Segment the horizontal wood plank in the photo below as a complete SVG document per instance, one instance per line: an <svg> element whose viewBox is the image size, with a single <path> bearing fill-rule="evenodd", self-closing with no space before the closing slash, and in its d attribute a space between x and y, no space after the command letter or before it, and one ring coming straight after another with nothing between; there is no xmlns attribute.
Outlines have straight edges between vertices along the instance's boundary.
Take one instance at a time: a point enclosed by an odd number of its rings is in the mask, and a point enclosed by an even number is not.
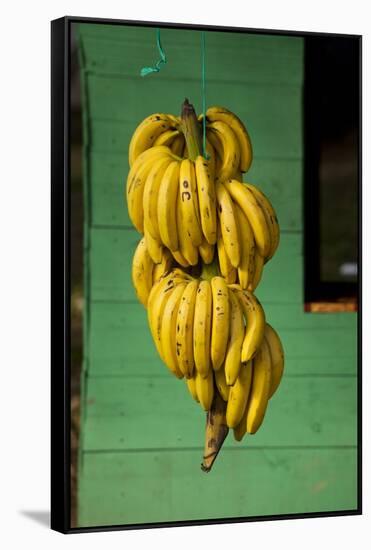
<svg viewBox="0 0 371 550"><path fill-rule="evenodd" d="M92 215L92 226L118 226L132 227L127 210L126 198L124 193L128 171L127 158L127 152L120 154L99 153L94 152L89 155L91 178L90 182ZM244 178L248 182L258 185L269 198L276 210L280 224L281 230L301 230L302 226L301 181L301 162L296 160L277 159L273 160L256 158L253 163L251 168Z"/></svg>
<svg viewBox="0 0 371 550"><path fill-rule="evenodd" d="M254 449L247 446L240 450L222 450L210 475L204 475L199 466L202 459L202 450L131 453L94 453L84 454L79 487L79 526L84 527L90 526L190 520L252 517L256 516L327 512L357 509L357 474L356 449Z"/></svg>
<svg viewBox="0 0 371 550"><path fill-rule="evenodd" d="M86 400L86 420L84 431L83 449L88 451L124 449L184 448L203 445L204 438L205 414L201 407L191 398L184 380L178 380L169 374L167 378L111 378L89 379ZM298 378L284 377L275 395L271 400L262 426L256 435L245 438L245 445L271 446L312 445L319 446L356 444L356 380L352 378ZM238 446L231 433L226 446Z"/></svg>
<svg viewBox="0 0 371 550"><path fill-rule="evenodd" d="M214 30L205 30L207 47L216 48L222 46L239 50L247 43L253 52L260 50L266 52L267 56L274 54L283 58L291 57L293 63L302 64L302 58L304 42L302 37L282 34L278 35L269 31L256 33L247 30L242 32ZM145 27L138 25L129 26L119 25L110 25L86 23L75 24L81 41L84 45L87 39L106 42L106 41L140 45L149 41L156 43L156 27ZM161 28L161 40L163 45L182 46L193 44L199 47L200 34L199 30L181 28L177 29Z"/></svg>
<svg viewBox="0 0 371 550"><path fill-rule="evenodd" d="M133 229L93 228L90 232L90 240L91 244L89 269L90 275L90 296L93 301L137 301L131 280L131 264L134 251L141 236ZM263 304L268 302L277 303L303 303L302 235L285 233L281 235L281 243L274 258L265 266L262 281L255 292Z"/></svg>
<svg viewBox="0 0 371 550"><path fill-rule="evenodd" d="M347 313L318 315L304 313L299 305L264 304L267 320L277 329L284 344L286 356L286 373L292 375L324 375L355 374L357 366L356 355L356 315ZM92 303L90 311L89 337L87 343L87 353L89 357L89 376L167 376L168 372L164 367L157 353L148 327L146 310L138 303ZM334 337L339 343L338 347L333 347Z"/></svg>
<svg viewBox="0 0 371 550"><path fill-rule="evenodd" d="M206 33L206 67L208 84L218 81L250 82L290 84L300 84L302 79L302 38L291 38L298 47L294 48L287 37L225 33ZM137 29L134 33L132 29L122 28L118 38L110 32L93 34L82 32L82 43L85 54L85 70L94 73L126 76L130 77L138 75L141 67L146 66L153 59L155 39L153 29ZM200 39L200 31L179 32L165 29L162 33L162 43L168 57L168 64L162 68L161 75L170 79L181 78L187 81L194 80L199 81L201 72ZM239 56L235 56L235 48L238 48Z"/></svg>
<svg viewBox="0 0 371 550"><path fill-rule="evenodd" d="M162 112L179 113L181 104L186 94L194 104L197 112L201 113L200 82L189 82L185 88L183 80L164 83L161 76L152 79L149 93L148 81L140 77L124 78L113 78L108 76L86 75L89 98L89 110L90 146L95 151L116 152L121 153L127 151L131 136L140 121L151 113ZM254 154L258 157L275 158L302 158L301 124L301 105L302 99L301 88L295 86L287 87L283 95L279 85L262 85L254 84L244 85L222 82L208 90L208 105L220 104L235 112L244 122L252 138Z"/></svg>

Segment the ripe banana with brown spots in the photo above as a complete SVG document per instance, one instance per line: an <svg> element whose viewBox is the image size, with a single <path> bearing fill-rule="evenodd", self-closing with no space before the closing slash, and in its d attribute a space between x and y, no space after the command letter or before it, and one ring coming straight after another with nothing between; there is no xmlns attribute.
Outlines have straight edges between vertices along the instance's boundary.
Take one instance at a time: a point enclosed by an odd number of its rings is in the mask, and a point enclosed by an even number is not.
<svg viewBox="0 0 371 550"><path fill-rule="evenodd" d="M236 285L231 285L236 294L242 308L246 322L246 326L241 353L241 361L246 362L253 358L260 347L263 341L265 326L265 315L262 307L256 296L247 290L243 290Z"/></svg>
<svg viewBox="0 0 371 550"><path fill-rule="evenodd" d="M272 369L270 352L267 342L263 339L261 346L253 361L253 373L251 391L247 404L246 425L246 431L251 434L254 434L260 427L264 418L268 404L270 389L271 385Z"/></svg>
<svg viewBox="0 0 371 550"><path fill-rule="evenodd" d="M242 363L238 376L234 384L230 388L227 406L226 415L227 424L229 428L233 428L237 426L243 416L247 403L250 391L252 376L252 366L251 361L246 363Z"/></svg>
<svg viewBox="0 0 371 550"><path fill-rule="evenodd" d="M232 199L225 186L219 180L216 183L217 211L225 250L232 265L237 268L240 264L241 253L238 229L237 223L237 219Z"/></svg>
<svg viewBox="0 0 371 550"><path fill-rule="evenodd" d="M133 134L129 146L129 166L132 167L137 158L145 151L148 150L154 146L156 141L160 135L169 130L177 130L179 125L175 118L169 115L160 113L156 113L147 117L138 125Z"/></svg>
<svg viewBox="0 0 371 550"><path fill-rule="evenodd" d="M132 266L132 281L139 301L146 307L147 305L149 295L153 285L152 282L152 275L154 264L148 252L144 236L138 244L133 257Z"/></svg>
<svg viewBox="0 0 371 550"><path fill-rule="evenodd" d="M239 168L241 172L247 172L251 166L253 155L251 140L249 135L245 126L239 118L239 117L224 107L218 106L213 106L206 111L207 120L211 122L218 121L224 122L233 131L237 138L240 150L240 159Z"/></svg>
<svg viewBox="0 0 371 550"><path fill-rule="evenodd" d="M242 183L234 179L230 179L224 182L225 187L234 201L239 205L249 222L253 231L256 244L261 255L266 259L267 259L271 250L271 235L267 223L266 218L260 206L251 190Z"/></svg>
<svg viewBox="0 0 371 550"><path fill-rule="evenodd" d="M199 285L196 296L193 332L193 343L194 359L196 370L203 378L207 377L211 367L210 351L211 343L212 304L212 292L210 284L208 280L202 280Z"/></svg>
<svg viewBox="0 0 371 550"><path fill-rule="evenodd" d="M181 297L177 314L176 327L176 353L179 369L187 379L192 376L194 369L193 331L194 319L194 312L199 281L195 280L187 284Z"/></svg>
<svg viewBox="0 0 371 550"><path fill-rule="evenodd" d="M222 277L217 276L212 278L211 282L213 306L212 313L211 347L211 359L214 370L218 370L223 364L227 348L229 333L229 326L230 312L228 288L226 282Z"/></svg>
<svg viewBox="0 0 371 550"><path fill-rule="evenodd" d="M224 367L226 383L229 386L233 385L238 377L241 365L241 355L242 345L244 340L245 330L244 320L241 306L236 296L233 291L229 288L230 312L230 321L229 336L226 353Z"/></svg>
<svg viewBox="0 0 371 550"><path fill-rule="evenodd" d="M195 170L197 181L197 187L199 207L201 225L203 234L207 242L212 245L216 243L216 230L217 226L216 209L216 200L215 187L209 162L200 155L196 158L195 165Z"/></svg>
<svg viewBox="0 0 371 550"><path fill-rule="evenodd" d="M281 381L284 369L284 352L282 344L280 339L277 333L273 327L266 322L265 331L265 339L268 345L270 351L272 372L271 383L269 393L269 398L271 398L276 391Z"/></svg>

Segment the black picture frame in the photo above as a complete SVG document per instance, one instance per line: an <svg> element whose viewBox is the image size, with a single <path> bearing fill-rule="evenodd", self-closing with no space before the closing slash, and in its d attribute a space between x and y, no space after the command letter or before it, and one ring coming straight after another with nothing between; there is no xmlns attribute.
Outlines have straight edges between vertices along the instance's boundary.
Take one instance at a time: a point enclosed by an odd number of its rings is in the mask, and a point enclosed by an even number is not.
<svg viewBox="0 0 371 550"><path fill-rule="evenodd" d="M170 23L67 16L51 21L51 528L62 533L76 533L213 524L217 524L356 515L362 514L362 321L361 303L362 271L362 247L361 232L362 224L361 169L359 188L359 230L358 245L359 255L358 322L357 411L358 416L357 459L357 477L358 501L356 509L335 511L248 517L225 518L212 520L181 521L154 523L71 528L70 514L71 481L70 468L70 431L71 427L70 396L71 385L70 374L70 321L71 317L70 298L70 224L71 220L70 187L70 46L71 23L86 23L201 30L210 31L293 36L320 36L331 34L302 31L294 31ZM360 108L359 131L359 165L361 168L361 152L362 116ZM334 36L353 36L359 40L361 45L362 37L358 35L343 35L330 33ZM362 54L360 46L360 68ZM360 106L363 101L360 93Z"/></svg>

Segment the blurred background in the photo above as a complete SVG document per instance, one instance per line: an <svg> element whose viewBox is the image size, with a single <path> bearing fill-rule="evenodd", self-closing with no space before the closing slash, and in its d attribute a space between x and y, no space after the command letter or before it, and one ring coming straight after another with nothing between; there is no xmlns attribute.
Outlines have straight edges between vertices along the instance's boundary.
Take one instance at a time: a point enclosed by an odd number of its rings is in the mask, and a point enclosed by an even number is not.
<svg viewBox="0 0 371 550"><path fill-rule="evenodd" d="M228 439L211 478L200 473L204 419L181 383L171 380L157 356L146 326L145 312L136 299L130 282L130 264L138 237L129 220L123 197L129 139L139 121L152 112L179 112L181 103L187 95L201 113L200 64L200 32L163 29L162 42L169 61L159 74L140 79L139 69L157 61L155 29L74 23L71 35L71 312L71 414L72 524L81 526L351 509L356 506L356 458L357 293L358 69L358 45L350 40L319 42L296 37L207 32L207 103L227 106L244 120L252 138L255 160L246 180L261 186L277 210L282 232L280 251L266 269L257 293L271 322L283 339L286 355L285 383L268 411L269 419L261 432L240 446ZM303 312L307 302L322 304L322 315Z"/></svg>
<svg viewBox="0 0 371 550"><path fill-rule="evenodd" d="M316 116L317 135L312 139L316 139L319 147L319 171L318 175L320 192L319 199L320 209L320 271L322 279L327 282L357 282L358 249L357 245L358 233L358 143L359 121L359 57L358 42L333 38L307 42L308 61L314 65L306 69L312 73L312 80L316 79L317 94L313 95L309 116Z"/></svg>
<svg viewBox="0 0 371 550"><path fill-rule="evenodd" d="M83 220L84 216L83 199L82 163L83 157L82 150L83 146L80 74L78 55L78 45L75 33L71 33L71 111L70 115L71 127L71 141L70 145L71 157L71 172L70 176L71 208L71 484L71 517L72 525L76 527L77 479L78 448L79 438L80 400L80 381L83 353L83 320L82 316L83 310Z"/></svg>

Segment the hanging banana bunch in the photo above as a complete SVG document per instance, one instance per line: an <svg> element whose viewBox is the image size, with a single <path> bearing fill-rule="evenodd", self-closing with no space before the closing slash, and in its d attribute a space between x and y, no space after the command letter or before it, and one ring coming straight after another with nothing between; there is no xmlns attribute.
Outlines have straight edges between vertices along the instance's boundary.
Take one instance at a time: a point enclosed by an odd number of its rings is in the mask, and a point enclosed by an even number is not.
<svg viewBox="0 0 371 550"><path fill-rule="evenodd" d="M269 200L259 187L241 180L252 164L252 148L249 134L240 119L229 110L218 106L210 108L197 119L193 107L185 99L181 117L161 113L149 115L134 131L129 148L129 172L126 184L126 198L130 219L142 237L134 254L132 266L132 281L139 300L147 310L149 327L159 356L170 372L176 377L184 380L193 399L207 412L205 451L202 469L209 472L229 429L233 427L235 440L240 441L246 433L254 434L262 424L270 399L278 388L284 370L284 352L278 334L266 321L264 310L254 293L261 279L264 266L274 255L279 244L280 232L276 214ZM201 124L206 124L205 157L202 153Z"/></svg>

